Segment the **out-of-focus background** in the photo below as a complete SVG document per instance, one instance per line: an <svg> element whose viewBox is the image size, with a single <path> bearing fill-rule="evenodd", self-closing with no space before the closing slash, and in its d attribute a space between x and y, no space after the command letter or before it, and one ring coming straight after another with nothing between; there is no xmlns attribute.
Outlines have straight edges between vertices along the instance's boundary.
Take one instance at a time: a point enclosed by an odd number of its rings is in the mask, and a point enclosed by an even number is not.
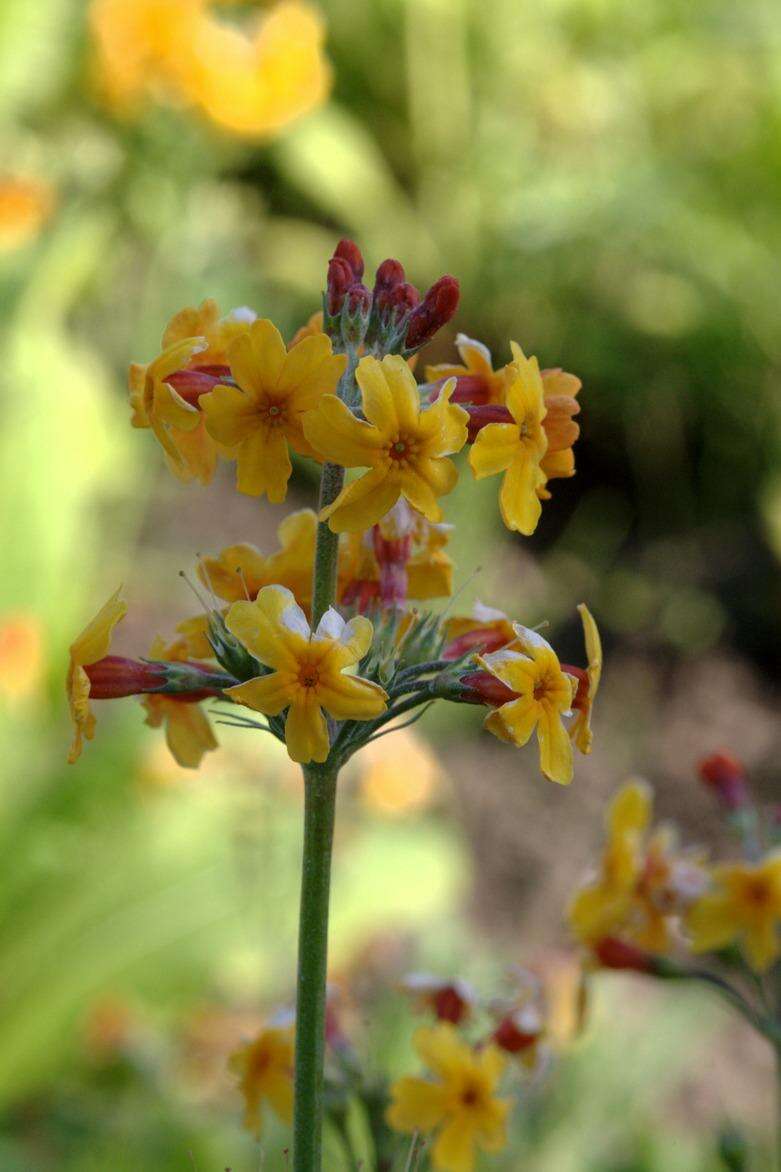
<svg viewBox="0 0 781 1172"><path fill-rule="evenodd" d="M448 506L464 607L481 598L532 624L548 618L564 659L582 659L574 605L587 599L603 630L608 661L593 751L566 792L537 776L533 751L513 752L479 731L479 712L440 711L356 763L342 791L334 898L333 971L367 994L357 1020L379 1063L396 1072L408 1056L412 1018L388 985L408 967L458 973L495 992L509 963L532 963L547 974L564 1034L575 975L561 912L596 848L604 800L630 771L657 782L659 814L680 819L689 839L718 841L718 824L692 776L698 754L725 745L744 757L768 799L777 785L781 526L779 262L781 251L781 12L774 1L568 0L521 6L514 0L324 0L317 15L296 5L210 5L194 0L0 0L0 350L2 354L0 684L2 954L0 958L0 1167L6 1172L258 1167L225 1066L226 1053L292 990L301 786L282 754L256 733L220 729L221 747L194 776L174 766L134 700L101 708L97 736L75 768L65 766L68 731L62 684L69 640L121 580L131 609L116 644L136 654L198 606L176 571L238 539L269 545L284 510L233 493L228 466L211 488L185 487L168 477L150 433L129 428L125 367L154 356L169 315L208 296L273 317L287 337L318 307L326 261L341 234L356 237L371 265L398 255L419 285L452 271L464 290L456 326L483 340L506 362L509 340L584 379L577 478L557 483L535 538L521 541L500 527L493 480L475 489L467 473ZM769 1057L707 999L610 977L597 983L588 1027L523 1114L514 1155L491 1166L550 1172L696 1172L717 1168L713 1135L726 1120L740 1121L760 1149L770 1121ZM288 504L311 503L312 483L300 471ZM280 1167L283 1132L269 1133L266 1167ZM450 357L454 330L431 347L430 360Z"/></svg>

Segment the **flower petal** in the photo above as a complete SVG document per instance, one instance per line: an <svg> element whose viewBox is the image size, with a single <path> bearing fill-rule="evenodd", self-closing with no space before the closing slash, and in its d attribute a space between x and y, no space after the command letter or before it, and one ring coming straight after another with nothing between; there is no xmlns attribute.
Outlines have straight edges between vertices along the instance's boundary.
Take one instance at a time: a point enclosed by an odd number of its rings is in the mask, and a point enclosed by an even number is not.
<svg viewBox="0 0 781 1172"><path fill-rule="evenodd" d="M276 716L288 706L294 693L294 682L289 672L276 672L255 678L225 690L225 694L241 704L265 715Z"/></svg>
<svg viewBox="0 0 781 1172"><path fill-rule="evenodd" d="M391 1127L400 1132L429 1131L436 1127L444 1116L446 1108L446 1089L440 1084L434 1083L421 1078L406 1077L397 1081L391 1088L392 1101L386 1113L386 1118Z"/></svg>
<svg viewBox="0 0 781 1172"><path fill-rule="evenodd" d="M551 780L561 784L569 784L573 777L573 757L571 741L561 719L559 712L543 706L539 718L537 728L540 751L540 763L543 773Z"/></svg>
<svg viewBox="0 0 781 1172"><path fill-rule="evenodd" d="M346 467L374 467L384 446L382 435L376 427L355 417L343 401L329 394L322 396L316 409L304 415L302 423L305 436L314 449L327 459Z"/></svg>
<svg viewBox="0 0 781 1172"><path fill-rule="evenodd" d="M284 366L286 357L286 346L276 326L269 319L260 319L253 322L247 331L234 340L230 346L228 354L231 370L236 381L249 396L256 401L264 394L276 387Z"/></svg>
<svg viewBox="0 0 781 1172"><path fill-rule="evenodd" d="M518 453L520 442L520 429L516 423L489 423L480 430L469 452L469 463L476 479L481 479L505 471L513 461Z"/></svg>
<svg viewBox="0 0 781 1172"><path fill-rule="evenodd" d="M254 431L243 440L237 451L237 487L240 492L256 496L266 494L271 503L281 503L286 497L288 482L292 472L287 439L280 429L273 427L264 427Z"/></svg>
<svg viewBox="0 0 781 1172"><path fill-rule="evenodd" d="M465 1113L459 1113L450 1119L440 1132L434 1144L432 1151L433 1166L441 1172L473 1172L475 1159L476 1124L472 1117Z"/></svg>
<svg viewBox="0 0 781 1172"><path fill-rule="evenodd" d="M296 662L281 628L282 615L289 608L295 605L295 599L291 591L279 585L272 585L262 588L254 602L238 601L230 607L225 620L229 631L262 663L272 668L294 670Z"/></svg>
<svg viewBox="0 0 781 1172"><path fill-rule="evenodd" d="M219 747L208 718L199 704L170 700L167 706L166 740L173 757L180 766L187 768L198 768L205 753Z"/></svg>
<svg viewBox="0 0 781 1172"><path fill-rule="evenodd" d="M519 452L509 466L504 475L499 497L500 508L504 522L508 529L521 532L527 537L535 531L541 515L541 505L537 493L538 486L544 483L544 478L537 463L524 452Z"/></svg>
<svg viewBox="0 0 781 1172"><path fill-rule="evenodd" d="M285 727L285 737L288 754L293 761L302 764L306 764L312 761L321 762L327 758L330 746L327 723L321 709L315 705L292 705L288 712Z"/></svg>
<svg viewBox="0 0 781 1172"><path fill-rule="evenodd" d="M364 531L379 521L397 501L401 493L401 484L398 477L389 476L383 468L374 468L344 488L335 501L321 513L321 519L328 520L330 528L336 533Z"/></svg>
<svg viewBox="0 0 781 1172"><path fill-rule="evenodd" d="M338 720L368 720L380 715L386 708L388 696L381 686L368 680L337 671L329 674L327 680L322 679L317 690L318 699L331 716Z"/></svg>

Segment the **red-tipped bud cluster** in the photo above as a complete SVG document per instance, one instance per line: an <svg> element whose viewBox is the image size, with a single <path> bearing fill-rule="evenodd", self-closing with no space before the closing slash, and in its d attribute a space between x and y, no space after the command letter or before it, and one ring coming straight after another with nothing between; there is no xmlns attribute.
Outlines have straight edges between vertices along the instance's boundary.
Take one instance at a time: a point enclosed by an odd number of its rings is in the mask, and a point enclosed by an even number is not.
<svg viewBox="0 0 781 1172"><path fill-rule="evenodd" d="M467 425L467 442L473 444L482 428L492 423L513 423L514 419L507 407L497 404L484 404L480 405L465 405L468 416ZM466 380L458 378L456 392L458 392L459 384ZM455 393L451 400L455 402ZM471 381L482 381L476 379Z"/></svg>
<svg viewBox="0 0 781 1172"><path fill-rule="evenodd" d="M350 265L342 258L335 256L329 260L327 280L327 296L326 301L328 313L333 316L340 312L348 289L355 283L356 279Z"/></svg>
<svg viewBox="0 0 781 1172"><path fill-rule="evenodd" d="M338 244L333 255L334 259L339 259L345 262L349 268L352 274L353 282L360 282L364 272L364 261L360 250L356 244L352 240L344 238Z"/></svg>
<svg viewBox="0 0 781 1172"><path fill-rule="evenodd" d="M90 698L95 699L112 699L158 691L165 686L167 675L164 666L158 663L150 663L112 655L86 666L84 669L90 681Z"/></svg>
<svg viewBox="0 0 781 1172"><path fill-rule="evenodd" d="M450 275L445 275L432 285L421 302L410 316L405 343L408 350L416 349L432 338L438 330L448 322L454 315L458 306L460 292L458 281Z"/></svg>
<svg viewBox="0 0 781 1172"><path fill-rule="evenodd" d="M654 973L656 969L655 957L649 953L633 944L614 937L606 937L599 941L594 949L594 953L601 966L607 969L633 971L643 973Z"/></svg>
<svg viewBox="0 0 781 1172"><path fill-rule="evenodd" d="M749 802L749 791L746 773L743 764L728 752L717 752L701 760L698 766L699 775L703 783L714 791L719 801L730 811L737 811Z"/></svg>
<svg viewBox="0 0 781 1172"><path fill-rule="evenodd" d="M180 397L192 406L197 406L199 398L210 391L223 380L230 376L230 368L226 366L213 366L176 371L165 380L171 385Z"/></svg>
<svg viewBox="0 0 781 1172"><path fill-rule="evenodd" d="M467 690L460 694L459 698L462 702L480 704L496 707L518 698L518 694L489 672L485 671L475 671L460 675L460 684Z"/></svg>

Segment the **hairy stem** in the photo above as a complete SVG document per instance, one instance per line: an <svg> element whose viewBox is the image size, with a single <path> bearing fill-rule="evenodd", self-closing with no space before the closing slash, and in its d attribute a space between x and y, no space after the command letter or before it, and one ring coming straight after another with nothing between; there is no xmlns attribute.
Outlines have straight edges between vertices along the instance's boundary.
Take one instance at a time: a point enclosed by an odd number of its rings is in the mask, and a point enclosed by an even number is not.
<svg viewBox="0 0 781 1172"><path fill-rule="evenodd" d="M329 900L331 862L336 800L337 766L326 763L320 766L313 764L304 767L305 798L303 860L300 906L296 1022L293 1172L320 1172L322 1154L323 1097Z"/></svg>

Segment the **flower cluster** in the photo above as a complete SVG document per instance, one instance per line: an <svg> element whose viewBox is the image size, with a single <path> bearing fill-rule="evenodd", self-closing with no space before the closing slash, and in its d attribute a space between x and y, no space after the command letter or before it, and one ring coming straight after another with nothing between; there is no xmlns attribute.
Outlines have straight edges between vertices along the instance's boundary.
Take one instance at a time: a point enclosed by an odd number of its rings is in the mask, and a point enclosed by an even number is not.
<svg viewBox="0 0 781 1172"><path fill-rule="evenodd" d="M671 825L649 831L652 795L648 785L631 781L613 799L607 813L607 839L597 871L576 893L569 908L570 927L586 949L591 965L637 971L663 978L703 980L743 1013L754 1027L777 1044L781 1036L781 1026L764 994L763 977L778 965L781 949L781 840L776 811L763 812L754 801L743 766L730 754L718 752L700 762L700 780L715 796L740 848L739 857L729 863L711 863L702 849L682 849ZM698 958L707 957L706 968Z"/></svg>
<svg viewBox="0 0 781 1172"><path fill-rule="evenodd" d="M73 646L69 690L76 732L72 760L95 729L90 701L141 694L151 726L165 724L169 746L179 763L194 767L217 744L201 701L219 697L223 722L266 731L284 741L292 759L303 764L342 763L394 720L439 698L487 707L486 728L503 741L522 747L536 731L543 774L565 785L573 776L573 749L591 751L591 711L602 671L597 626L584 604L580 608L586 646L585 665L563 664L541 634L479 604L473 614L442 618L422 605L451 595L454 576L442 503L460 474L453 458L468 444L474 474L503 471L500 510L511 529L534 530L549 479L572 472L579 380L558 370L543 371L513 343L511 362L495 372L486 348L458 335L463 366L429 367L421 384L414 373L417 350L451 319L458 305L458 281L445 275L421 295L396 259L381 263L371 288L364 281L364 261L355 243L344 239L329 262L321 308L287 345L275 325L244 307L223 315L211 299L177 313L164 329L160 354L128 372L133 426L153 433L172 472L183 481L211 482L219 460L234 461L239 492L283 502L296 460L309 459L321 465L321 506L291 513L278 526L278 549L266 552L249 543L234 544L200 560L197 573L209 596L202 612L180 622L172 641L156 640L146 661L110 655L110 636L125 607L115 595Z"/></svg>
<svg viewBox="0 0 781 1172"><path fill-rule="evenodd" d="M93 0L90 12L98 87L107 101L119 111L132 110L144 96L161 97L175 104L198 107L214 124L238 135L271 135L324 100L330 87L330 70L323 55L324 26L318 11L300 0L280 0L262 20L243 27L218 18L209 0Z"/></svg>

